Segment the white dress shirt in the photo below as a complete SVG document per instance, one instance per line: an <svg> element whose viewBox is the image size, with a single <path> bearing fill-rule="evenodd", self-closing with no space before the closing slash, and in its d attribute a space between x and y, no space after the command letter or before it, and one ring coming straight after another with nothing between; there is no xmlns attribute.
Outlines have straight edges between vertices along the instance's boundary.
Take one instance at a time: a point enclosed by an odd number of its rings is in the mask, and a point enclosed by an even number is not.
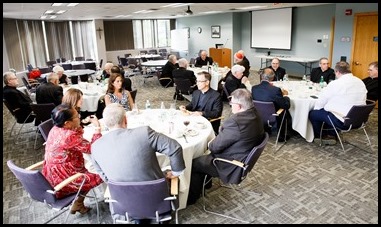
<svg viewBox="0 0 381 227"><path fill-rule="evenodd" d="M366 98L367 90L362 80L356 77L351 73L343 75L339 78L331 82L322 90L316 103L315 104L314 109L321 109L323 108L327 111L331 112L339 119L343 122L344 121L343 117L346 116L350 109L354 105L361 105L366 104Z"/></svg>

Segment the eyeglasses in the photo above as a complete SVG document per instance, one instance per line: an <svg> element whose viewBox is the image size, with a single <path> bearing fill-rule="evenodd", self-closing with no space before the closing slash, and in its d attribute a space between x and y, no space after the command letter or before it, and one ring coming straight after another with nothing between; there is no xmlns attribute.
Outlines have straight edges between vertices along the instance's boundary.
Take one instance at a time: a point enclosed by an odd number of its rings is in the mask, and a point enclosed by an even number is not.
<svg viewBox="0 0 381 227"><path fill-rule="evenodd" d="M196 80L197 83L202 83L208 81L206 80Z"/></svg>

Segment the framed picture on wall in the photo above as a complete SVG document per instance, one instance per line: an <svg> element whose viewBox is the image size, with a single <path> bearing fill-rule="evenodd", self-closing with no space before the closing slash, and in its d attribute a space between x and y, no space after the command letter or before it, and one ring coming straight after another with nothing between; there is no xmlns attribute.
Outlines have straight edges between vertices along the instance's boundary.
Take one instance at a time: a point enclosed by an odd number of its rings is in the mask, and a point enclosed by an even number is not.
<svg viewBox="0 0 381 227"><path fill-rule="evenodd" d="M220 26L216 25L212 25L214 26L211 26L211 37L214 38L220 38L221 33Z"/></svg>

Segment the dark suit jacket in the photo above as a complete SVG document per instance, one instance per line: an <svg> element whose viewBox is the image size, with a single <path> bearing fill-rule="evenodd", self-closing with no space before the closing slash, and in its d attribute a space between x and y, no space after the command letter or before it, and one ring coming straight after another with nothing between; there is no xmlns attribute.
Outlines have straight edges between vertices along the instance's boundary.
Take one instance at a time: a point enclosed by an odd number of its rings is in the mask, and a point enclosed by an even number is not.
<svg viewBox="0 0 381 227"><path fill-rule="evenodd" d="M283 80L284 75L286 74L286 70L284 68L280 67L277 67L279 68L275 71L271 66L267 67L273 70L275 74L274 81L279 81L281 79Z"/></svg>
<svg viewBox="0 0 381 227"><path fill-rule="evenodd" d="M368 92L367 93L367 99L373 100L376 101L378 100L378 77L376 78L367 77L362 80L364 83Z"/></svg>
<svg viewBox="0 0 381 227"><path fill-rule="evenodd" d="M313 68L311 72L311 81L315 83L319 83L320 81L321 76L323 76L324 81L328 84L330 81L335 80L335 74L333 69L331 68L329 68L325 71L323 73L320 67L316 67L318 68Z"/></svg>
<svg viewBox="0 0 381 227"><path fill-rule="evenodd" d="M30 105L33 101L31 100L29 96L17 89L17 88L6 85L3 89L3 99L7 100L12 109L11 111L15 110L19 108L20 109L14 112L17 119L17 122L20 123L24 122L25 120L32 111Z"/></svg>
<svg viewBox="0 0 381 227"><path fill-rule="evenodd" d="M58 85L54 85L53 83L49 82L48 83L42 84L36 88L36 100L38 104L47 103L54 103L56 106L62 103L63 92L63 88L62 87Z"/></svg>
<svg viewBox="0 0 381 227"><path fill-rule="evenodd" d="M222 114L223 107L221 98L220 93L219 93L211 88L209 88L209 89L205 94L206 96L203 103L199 103L202 92L199 90L195 90L192 94L192 99L191 103L186 106L186 109L192 111L202 111L203 113L203 117L207 118L208 119L212 119L220 117ZM211 123L215 132L218 133L218 129L220 124L220 120L218 120ZM202 105L199 108L198 105Z"/></svg>
<svg viewBox="0 0 381 227"><path fill-rule="evenodd" d="M290 101L289 97L285 96L284 97L280 88L273 85L266 81L262 81L261 83L252 87L252 96L253 100L272 102L273 102L277 111L280 108L286 109L286 110L290 108Z"/></svg>
<svg viewBox="0 0 381 227"><path fill-rule="evenodd" d="M245 67L245 71L243 72L243 76L244 76L248 77L250 73L250 63L248 59L247 60L246 56L244 56L243 60L237 64L244 66Z"/></svg>
<svg viewBox="0 0 381 227"><path fill-rule="evenodd" d="M192 85L195 85L196 83L196 77L193 71L185 69L186 68L180 67L179 68L172 71L173 78L180 79L189 79L191 81Z"/></svg>
<svg viewBox="0 0 381 227"><path fill-rule="evenodd" d="M259 145L262 141L264 137L264 128L259 114L256 109L253 107L245 111L233 115L224 122L219 133L215 139L209 143L209 148L212 156L232 160L243 161L251 151L253 147ZM226 183L235 183L233 182L241 173L241 171L236 171L239 167L222 163L218 163L217 168L221 180ZM231 181L228 180L232 177Z"/></svg>
<svg viewBox="0 0 381 227"><path fill-rule="evenodd" d="M213 62L213 59L212 58L207 56L204 61L203 59L202 61L202 58L201 57L197 57L195 63L195 67L201 67L205 65L206 66L209 61L209 65L212 66Z"/></svg>
<svg viewBox="0 0 381 227"><path fill-rule="evenodd" d="M178 64L173 64L173 63L169 61L163 66L162 71L161 78L167 77L172 79L173 81L173 71L178 68Z"/></svg>
<svg viewBox="0 0 381 227"><path fill-rule="evenodd" d="M236 78L231 72L230 70L225 78L225 85L224 85L229 94L229 95L235 90L239 88L245 88L247 87L243 84L242 84L241 80Z"/></svg>

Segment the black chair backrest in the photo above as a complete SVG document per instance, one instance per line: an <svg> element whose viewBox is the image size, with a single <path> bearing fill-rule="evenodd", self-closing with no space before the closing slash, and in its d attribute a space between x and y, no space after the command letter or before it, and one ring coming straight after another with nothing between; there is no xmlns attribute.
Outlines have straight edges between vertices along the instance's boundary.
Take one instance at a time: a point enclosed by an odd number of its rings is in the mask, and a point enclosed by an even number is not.
<svg viewBox="0 0 381 227"><path fill-rule="evenodd" d="M84 61L86 59L83 57L75 57L75 61Z"/></svg>
<svg viewBox="0 0 381 227"><path fill-rule="evenodd" d="M131 96L135 104L135 101L137 93L137 89L130 91Z"/></svg>
<svg viewBox="0 0 381 227"><path fill-rule="evenodd" d="M54 125L53 126L53 121L51 118L43 122L38 125L38 128L45 141L47 140L50 130L52 129Z"/></svg>
<svg viewBox="0 0 381 227"><path fill-rule="evenodd" d="M147 52L150 54L157 54L158 53L156 49L152 49Z"/></svg>
<svg viewBox="0 0 381 227"><path fill-rule="evenodd" d="M171 201L163 199L170 196L169 191L168 184L165 178L162 178L157 180L137 182L116 182L112 180L108 180L108 186L110 191L111 199L118 201L111 203L113 215L118 214L124 216L127 212L130 217L138 219L154 217L157 211L159 215L160 214L168 213L172 210L171 205Z"/></svg>
<svg viewBox="0 0 381 227"><path fill-rule="evenodd" d="M62 63L66 62L66 58L62 57L61 59L61 63Z"/></svg>
<svg viewBox="0 0 381 227"><path fill-rule="evenodd" d="M96 71L96 63L94 62L85 62L84 65L85 69L88 69Z"/></svg>
<svg viewBox="0 0 381 227"><path fill-rule="evenodd" d="M127 66L128 64L127 58L123 57L120 57L119 60L120 60L120 64L123 66Z"/></svg>
<svg viewBox="0 0 381 227"><path fill-rule="evenodd" d="M40 123L45 121L51 118L51 113L54 108L55 108L55 104L54 103L50 103L38 104L32 103L30 105L33 112L36 116L35 118L36 124L40 124Z"/></svg>
<svg viewBox="0 0 381 227"><path fill-rule="evenodd" d="M246 177L249 172L251 171L258 160L263 151L264 150L269 138L269 136L267 132L265 132L264 138L262 142L257 146L255 146L245 160L244 163L246 165L246 169L243 171L242 176L242 180Z"/></svg>
<svg viewBox="0 0 381 227"><path fill-rule="evenodd" d="M28 90L31 89L32 89L32 87L29 83L27 79L23 76L22 78L21 76L21 78L23 82L23 83Z"/></svg>
<svg viewBox="0 0 381 227"><path fill-rule="evenodd" d="M178 90L181 94L185 94L188 95L192 93L192 87L191 89L192 84L190 80L188 79L180 79L174 78L174 82L176 85L176 90Z"/></svg>
<svg viewBox="0 0 381 227"><path fill-rule="evenodd" d="M133 55L131 53L127 53L123 56L125 56L125 58L127 58Z"/></svg>
<svg viewBox="0 0 381 227"><path fill-rule="evenodd" d="M72 70L73 66L72 68L72 64L68 63L64 64L62 64L63 69L66 70Z"/></svg>
<svg viewBox="0 0 381 227"><path fill-rule="evenodd" d="M101 59L99 65L100 70L102 68L103 60L104 59Z"/></svg>
<svg viewBox="0 0 381 227"><path fill-rule="evenodd" d="M141 49L140 54L143 55L147 54L147 50L142 50Z"/></svg>
<svg viewBox="0 0 381 227"><path fill-rule="evenodd" d="M85 65L83 64L74 64L73 66L72 64L72 69L75 70L85 69Z"/></svg>
<svg viewBox="0 0 381 227"><path fill-rule="evenodd" d="M54 65L54 64L58 63L54 60L50 60L52 61L47 61L46 63L48 67L52 68Z"/></svg>
<svg viewBox="0 0 381 227"><path fill-rule="evenodd" d="M256 108L260 115L265 126L270 125L274 125L276 122L276 116L272 114L274 114L276 113L275 106L273 102L266 102L255 100L253 100L254 107Z"/></svg>
<svg viewBox="0 0 381 227"><path fill-rule="evenodd" d="M33 69L33 66L31 64L27 64L27 68L30 73Z"/></svg>
<svg viewBox="0 0 381 227"><path fill-rule="evenodd" d="M43 74L47 73L52 72L52 69L48 67L43 67L39 68L39 69L42 75Z"/></svg>
<svg viewBox="0 0 381 227"><path fill-rule="evenodd" d="M375 102L372 103L364 105L354 105L349 111L346 117L345 119L344 117L344 125L349 127L350 125L354 129L360 128L363 124L367 122L370 114L374 108L375 106Z"/></svg>
<svg viewBox="0 0 381 227"><path fill-rule="evenodd" d="M12 108L7 100L3 98L3 102L4 104L14 117L15 117L15 112L18 110L15 110Z"/></svg>

